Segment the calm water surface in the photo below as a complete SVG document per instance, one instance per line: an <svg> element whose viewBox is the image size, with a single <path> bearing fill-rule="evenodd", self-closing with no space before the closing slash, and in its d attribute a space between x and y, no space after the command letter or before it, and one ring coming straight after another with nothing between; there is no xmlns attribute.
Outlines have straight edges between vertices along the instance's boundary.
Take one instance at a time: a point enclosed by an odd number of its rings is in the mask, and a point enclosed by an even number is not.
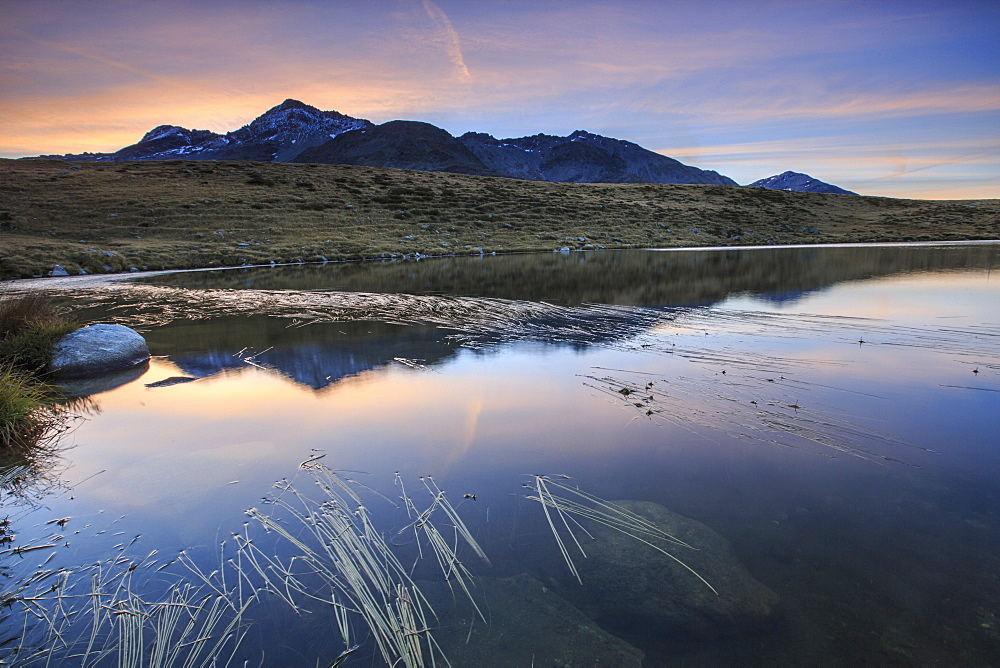
<svg viewBox="0 0 1000 668"><path fill-rule="evenodd" d="M327 498L305 469L324 466L351 480L373 523L426 591L440 618L427 623L454 665L501 665L611 665L642 652L645 665L995 665L1000 654L1000 410L1000 245L574 253L178 273L137 283L58 292L88 320L128 323L144 332L154 357L147 370L101 384L71 388L85 417L63 441L62 459L28 490L42 499L27 505L9 489L4 504L19 545L40 549L2 555L7 590L39 573L2 618L0 654L34 643L67 660L59 638L90 638L84 617L107 613L114 643L124 643L133 616L111 594L56 597L80 569L98 563L107 586L150 601L180 580L247 599L260 582L249 564L212 589L192 571L222 571L247 539L306 582L312 576L292 546L245 514L251 508L280 517L291 534L306 540L307 530L274 501L299 494L318 503ZM636 578L620 560L573 556L587 567L580 586L564 562L541 505L529 498L536 473L601 498L652 502L697 525L726 563L707 565L718 599L686 573L660 571L634 592L614 578ZM332 606L292 593L293 605L263 591L244 610L245 637L218 654L238 665L328 665L346 648ZM403 490L420 510L432 505L434 485L442 489L489 559L489 566L458 540L443 514L437 525L479 584L473 592L485 614L467 643L459 584L454 597L440 592L441 572L404 511ZM352 615L349 665L380 665L377 645L367 626ZM552 645L592 643L604 653L588 662L552 651ZM636 574L665 567L635 543ZM685 597L672 617L646 601ZM59 627L55 606L84 607ZM524 592L547 596L567 607L547 608Z"/></svg>

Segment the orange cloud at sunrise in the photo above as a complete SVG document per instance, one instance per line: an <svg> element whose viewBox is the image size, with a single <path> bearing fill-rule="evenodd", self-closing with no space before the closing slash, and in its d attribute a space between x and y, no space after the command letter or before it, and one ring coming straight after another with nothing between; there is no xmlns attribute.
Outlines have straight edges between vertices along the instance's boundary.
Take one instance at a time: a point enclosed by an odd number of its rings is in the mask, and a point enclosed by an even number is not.
<svg viewBox="0 0 1000 668"><path fill-rule="evenodd" d="M573 3L558 0L464 3L448 0L381 0L363 4L294 0L279 3L107 0L79 3L9 0L1 5L4 48L0 61L0 157L118 150L162 123L223 133L236 129L287 98L379 123L399 118L428 121L456 135L472 130L505 137L544 133L563 135L581 129L626 140L747 183L786 170L801 171L863 194L935 197L1000 197L1000 66L995 56L1000 9L988 2L844 2L821 5L779 1L743 5L712 1Z"/></svg>

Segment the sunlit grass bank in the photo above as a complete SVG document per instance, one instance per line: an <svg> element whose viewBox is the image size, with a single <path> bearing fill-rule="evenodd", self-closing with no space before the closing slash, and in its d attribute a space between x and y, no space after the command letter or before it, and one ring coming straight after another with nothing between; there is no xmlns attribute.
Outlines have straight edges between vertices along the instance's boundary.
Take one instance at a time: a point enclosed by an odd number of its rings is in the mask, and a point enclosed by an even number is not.
<svg viewBox="0 0 1000 668"><path fill-rule="evenodd" d="M943 202L791 192L734 186L647 184L571 184L351 166L200 161L69 163L52 160L1 160L0 169L0 279L46 275L58 264L71 274L119 272L132 269L193 268L291 262L375 258L384 256L469 254L578 249L780 244L1000 238L1000 205L997 201Z"/></svg>

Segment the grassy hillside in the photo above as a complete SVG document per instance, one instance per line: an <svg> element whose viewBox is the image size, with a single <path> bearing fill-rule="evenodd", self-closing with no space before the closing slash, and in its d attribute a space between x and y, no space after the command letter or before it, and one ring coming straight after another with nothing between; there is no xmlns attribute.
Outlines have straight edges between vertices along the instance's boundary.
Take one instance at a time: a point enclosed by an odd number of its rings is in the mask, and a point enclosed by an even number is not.
<svg viewBox="0 0 1000 668"><path fill-rule="evenodd" d="M426 255L603 247L611 248L1000 238L1000 201L928 201L799 193L730 186L639 184L566 184L334 165L179 161L111 163L68 163L52 160L0 160L0 278L46 275L57 263L72 273L219 266L276 262L352 259L419 253Z"/></svg>

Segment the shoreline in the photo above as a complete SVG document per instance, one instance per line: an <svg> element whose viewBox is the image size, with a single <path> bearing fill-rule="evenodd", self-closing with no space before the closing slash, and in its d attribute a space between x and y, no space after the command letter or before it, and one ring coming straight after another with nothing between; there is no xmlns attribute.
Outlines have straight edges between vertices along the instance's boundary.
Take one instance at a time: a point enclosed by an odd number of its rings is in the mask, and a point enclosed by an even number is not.
<svg viewBox="0 0 1000 668"><path fill-rule="evenodd" d="M607 249L732 248L851 243L935 242L1000 239L1000 201L955 201L913 200L775 190L754 187L639 183L621 184L559 183L338 165L173 160L106 164L0 160L0 277L28 279L47 276L57 264L70 274L105 275L154 271L405 258Z"/></svg>
<svg viewBox="0 0 1000 668"><path fill-rule="evenodd" d="M47 289L64 290L78 287L89 288L100 288L132 280L170 274L216 271L229 271L245 269L262 269L295 266L356 263L379 263L416 262L439 259L472 258L500 255L502 253L486 253L482 254L460 254L412 257L398 257L300 262L157 270L115 273L4 279L0 281L0 294L13 294ZM559 252L596 253L609 252L678 252L683 253L701 251L740 251L817 248L944 247L982 245L1000 245L1000 239L986 239L984 240L897 242L847 242L823 244L789 244L767 245L664 247L554 251L513 251L502 255L529 255Z"/></svg>

